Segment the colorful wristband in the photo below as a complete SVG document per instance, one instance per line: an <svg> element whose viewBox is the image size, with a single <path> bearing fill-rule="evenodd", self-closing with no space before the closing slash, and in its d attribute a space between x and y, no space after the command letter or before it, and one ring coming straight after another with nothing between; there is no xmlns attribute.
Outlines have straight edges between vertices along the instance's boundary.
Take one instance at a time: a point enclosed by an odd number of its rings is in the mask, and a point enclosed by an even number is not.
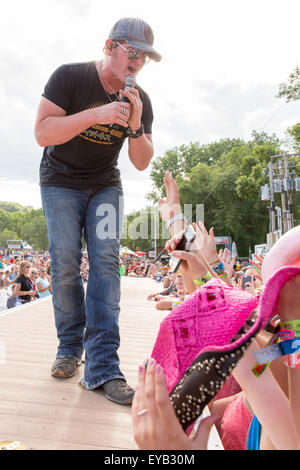
<svg viewBox="0 0 300 470"><path fill-rule="evenodd" d="M193 280L194 282L197 286L200 286L204 284L210 280L212 279L212 275L208 272L207 273L203 278L199 279L195 279Z"/></svg>
<svg viewBox="0 0 300 470"><path fill-rule="evenodd" d="M284 321L280 322L280 329L283 330L290 330L296 333L300 333L300 320L291 320L289 321Z"/></svg>
<svg viewBox="0 0 300 470"><path fill-rule="evenodd" d="M203 279L195 279L193 280L196 286L201 286L205 284L207 282Z"/></svg>
<svg viewBox="0 0 300 470"><path fill-rule="evenodd" d="M216 267L213 267L214 272L216 272L218 274L223 274L224 272L224 266L222 262Z"/></svg>
<svg viewBox="0 0 300 470"><path fill-rule="evenodd" d="M288 355L298 353L300 353L300 338L297 338L293 339L284 341L281 343L279 343L280 348L282 352L282 355Z"/></svg>
<svg viewBox="0 0 300 470"><path fill-rule="evenodd" d="M267 347L254 352L253 354L257 361L255 365L252 369L252 371L258 378L270 364L274 360L284 355L282 345L288 341L296 341L295 333L290 330L282 330L275 334L269 342L268 341ZM284 340L280 343L277 343L281 337ZM294 352L297 353L297 351Z"/></svg>
<svg viewBox="0 0 300 470"><path fill-rule="evenodd" d="M300 353L300 338L296 338L292 339L289 339L277 344L273 344L264 348L254 352L253 354L257 361L257 365L264 365L282 356L298 353Z"/></svg>
<svg viewBox="0 0 300 470"><path fill-rule="evenodd" d="M222 278L226 278L227 276L226 272L224 271L221 272L216 274L218 274L218 277Z"/></svg>

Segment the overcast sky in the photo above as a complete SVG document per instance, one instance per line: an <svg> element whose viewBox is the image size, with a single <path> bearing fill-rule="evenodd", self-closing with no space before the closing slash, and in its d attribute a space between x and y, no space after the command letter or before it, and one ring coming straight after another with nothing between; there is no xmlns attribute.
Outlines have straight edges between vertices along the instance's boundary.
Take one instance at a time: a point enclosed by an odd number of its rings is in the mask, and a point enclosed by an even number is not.
<svg viewBox="0 0 300 470"><path fill-rule="evenodd" d="M286 129L300 120L300 103L285 104L283 100L275 99L279 86L299 64L299 28L300 0L188 0L184 2L177 0L128 1L74 0L16 0L12 2L1 2L0 61L0 148L1 154L0 199L41 208L38 181L38 173L42 150L34 141L33 130L36 112L44 86L52 72L61 64L102 58L102 48L112 26L120 17L133 16L142 18L151 25L155 36L154 46L164 57L160 63L149 63L138 76L138 82L150 95L154 110L153 138L156 157L175 146L196 141L204 144L228 137L249 139L253 130L275 133L280 137L284 137ZM134 169L129 160L125 146L121 153L120 164L125 192L125 213L146 206L144 195L151 189L150 169L142 173Z"/></svg>

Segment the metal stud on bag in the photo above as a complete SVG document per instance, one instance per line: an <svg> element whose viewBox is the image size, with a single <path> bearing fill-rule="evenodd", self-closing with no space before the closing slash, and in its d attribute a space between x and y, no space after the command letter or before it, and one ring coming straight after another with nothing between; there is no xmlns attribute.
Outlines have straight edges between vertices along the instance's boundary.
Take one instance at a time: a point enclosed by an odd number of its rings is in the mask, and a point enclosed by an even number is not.
<svg viewBox="0 0 300 470"><path fill-rule="evenodd" d="M228 351L208 351L200 354L187 370L184 376L173 389L170 394L170 399L177 417L184 430L201 415L204 408L220 390L236 365L241 358L260 328L257 324L257 328L245 343L231 350L228 344Z"/></svg>

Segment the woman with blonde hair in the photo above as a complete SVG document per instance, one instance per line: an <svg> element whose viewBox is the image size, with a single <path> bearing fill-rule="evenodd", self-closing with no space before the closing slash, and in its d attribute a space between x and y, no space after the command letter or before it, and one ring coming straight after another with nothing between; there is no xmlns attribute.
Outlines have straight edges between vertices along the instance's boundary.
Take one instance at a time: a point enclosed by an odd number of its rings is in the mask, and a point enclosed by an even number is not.
<svg viewBox="0 0 300 470"><path fill-rule="evenodd" d="M18 277L15 282L16 287L15 294L19 297L22 304L24 304L30 302L35 294L35 293L32 289L32 285L30 280L29 277L29 271L31 266L29 262L27 261L22 261L19 266L19 270Z"/></svg>

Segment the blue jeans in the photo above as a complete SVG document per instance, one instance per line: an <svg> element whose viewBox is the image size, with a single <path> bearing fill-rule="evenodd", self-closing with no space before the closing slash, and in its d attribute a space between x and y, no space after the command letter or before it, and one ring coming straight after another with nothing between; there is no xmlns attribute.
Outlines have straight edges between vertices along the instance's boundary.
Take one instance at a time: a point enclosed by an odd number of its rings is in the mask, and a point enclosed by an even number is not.
<svg viewBox="0 0 300 470"><path fill-rule="evenodd" d="M59 342L57 358L66 357L81 358L84 348L86 355L85 362L84 381L88 389L93 389L112 379L124 377L119 367L118 349L120 344L119 327L120 278L119 263L119 243L123 214L123 190L119 187L111 186L99 191L79 190L60 187L42 187L41 191L43 207L47 224L51 259L52 290L55 321ZM82 257L82 234L86 240L89 262L89 276L86 297L80 272Z"/></svg>

